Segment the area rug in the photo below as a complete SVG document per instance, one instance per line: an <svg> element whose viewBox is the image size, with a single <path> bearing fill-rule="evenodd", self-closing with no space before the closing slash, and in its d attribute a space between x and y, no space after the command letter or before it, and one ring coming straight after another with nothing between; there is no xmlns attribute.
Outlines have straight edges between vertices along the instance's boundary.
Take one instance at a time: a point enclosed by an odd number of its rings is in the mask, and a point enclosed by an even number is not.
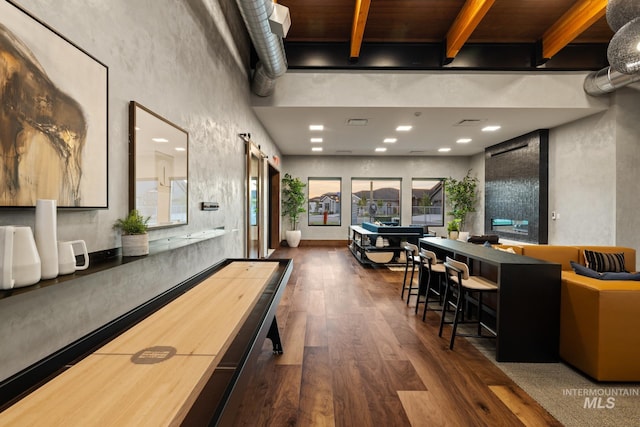
<svg viewBox="0 0 640 427"><path fill-rule="evenodd" d="M471 339L467 338L470 342L561 423L567 427L640 426L640 383L601 383L593 381L564 363L508 363L495 361L495 345L491 340Z"/></svg>

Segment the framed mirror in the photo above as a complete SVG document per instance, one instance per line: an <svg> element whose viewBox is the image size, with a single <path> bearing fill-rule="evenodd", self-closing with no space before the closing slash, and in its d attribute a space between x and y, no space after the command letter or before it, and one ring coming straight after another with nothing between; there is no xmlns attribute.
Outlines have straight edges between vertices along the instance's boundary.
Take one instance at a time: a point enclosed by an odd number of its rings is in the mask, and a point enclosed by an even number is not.
<svg viewBox="0 0 640 427"><path fill-rule="evenodd" d="M188 223L188 132L136 102L131 100L129 126L130 146L129 208L138 210L142 216L149 217L148 228L154 228L184 225Z"/></svg>

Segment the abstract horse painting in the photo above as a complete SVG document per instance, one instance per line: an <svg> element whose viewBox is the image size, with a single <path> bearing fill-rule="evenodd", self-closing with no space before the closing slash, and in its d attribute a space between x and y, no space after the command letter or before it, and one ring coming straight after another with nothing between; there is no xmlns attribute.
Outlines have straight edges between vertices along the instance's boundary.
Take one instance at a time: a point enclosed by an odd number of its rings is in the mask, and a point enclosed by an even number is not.
<svg viewBox="0 0 640 427"><path fill-rule="evenodd" d="M0 204L7 206L34 206L36 199L56 199L61 206L81 206L80 183L83 175L82 154L86 142L87 124L83 110L79 103L56 87L29 48L4 26L0 23Z"/></svg>

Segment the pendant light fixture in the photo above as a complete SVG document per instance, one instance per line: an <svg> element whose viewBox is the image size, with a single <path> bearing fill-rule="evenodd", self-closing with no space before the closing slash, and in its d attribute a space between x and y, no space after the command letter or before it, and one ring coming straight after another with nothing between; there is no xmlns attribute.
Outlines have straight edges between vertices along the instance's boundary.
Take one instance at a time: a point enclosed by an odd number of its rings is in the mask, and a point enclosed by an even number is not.
<svg viewBox="0 0 640 427"><path fill-rule="evenodd" d="M636 18L625 24L615 33L610 42L607 51L607 56L611 67L617 71L626 74L633 74L640 71L640 18Z"/></svg>
<svg viewBox="0 0 640 427"><path fill-rule="evenodd" d="M624 74L633 74L640 71L640 2L636 1L622 0L609 0L607 4L606 13L606 18L610 27L615 33L610 42L607 51L607 58L612 69Z"/></svg>
<svg viewBox="0 0 640 427"><path fill-rule="evenodd" d="M640 2L631 0L608 0L606 8L606 19L608 24L612 31L616 32L626 24L635 18L640 17Z"/></svg>

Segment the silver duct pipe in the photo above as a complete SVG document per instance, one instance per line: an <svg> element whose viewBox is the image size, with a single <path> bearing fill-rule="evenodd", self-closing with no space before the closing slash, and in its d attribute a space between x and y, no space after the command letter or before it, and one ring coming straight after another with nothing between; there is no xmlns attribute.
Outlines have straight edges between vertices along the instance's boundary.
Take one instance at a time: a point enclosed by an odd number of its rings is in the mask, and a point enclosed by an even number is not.
<svg viewBox="0 0 640 427"><path fill-rule="evenodd" d="M275 79L283 75L287 69L287 65L282 38L272 33L269 22L269 18L273 12L274 7L273 0L236 0L254 46L258 55L259 61L253 76L251 89L258 96L268 96L272 94L275 87Z"/></svg>
<svg viewBox="0 0 640 427"><path fill-rule="evenodd" d="M607 94L640 80L640 74L623 74L609 67L607 67L600 70L590 73L585 79L583 86L584 90L588 95L597 96Z"/></svg>

